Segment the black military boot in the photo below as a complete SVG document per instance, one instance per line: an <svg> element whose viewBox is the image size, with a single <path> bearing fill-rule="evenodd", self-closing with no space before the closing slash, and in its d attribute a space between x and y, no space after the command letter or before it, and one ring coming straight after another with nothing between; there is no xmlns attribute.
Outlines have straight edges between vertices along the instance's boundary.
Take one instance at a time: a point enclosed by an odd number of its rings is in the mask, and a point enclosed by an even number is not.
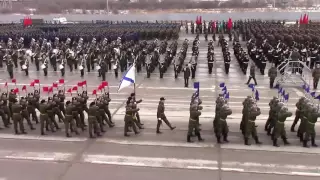
<svg viewBox="0 0 320 180"><path fill-rule="evenodd" d="M258 136L255 136L254 139L257 145L258 144L263 144L258 140Z"/></svg>
<svg viewBox="0 0 320 180"><path fill-rule="evenodd" d="M311 141L313 147L318 147L317 143L316 145L315 142L315 137L313 137L312 136Z"/></svg>
<svg viewBox="0 0 320 180"><path fill-rule="evenodd" d="M284 145L289 145L291 143L288 142L286 137L282 137L282 139L284 143Z"/></svg>
<svg viewBox="0 0 320 180"><path fill-rule="evenodd" d="M41 131L41 135L46 135L46 133L42 132Z"/></svg>
<svg viewBox="0 0 320 180"><path fill-rule="evenodd" d="M200 132L197 132L196 135L198 137L198 141L204 141L204 140L201 136Z"/></svg>
<svg viewBox="0 0 320 180"><path fill-rule="evenodd" d="M299 134L298 136L300 140L300 142L301 142L305 141L303 139L303 135Z"/></svg>
<svg viewBox="0 0 320 180"><path fill-rule="evenodd" d="M191 140L191 135L187 135L187 142L192 143L194 142Z"/></svg>
<svg viewBox="0 0 320 180"><path fill-rule="evenodd" d="M89 137L92 138L97 138L92 134L91 133Z"/></svg>
<svg viewBox="0 0 320 180"><path fill-rule="evenodd" d="M66 137L73 137L68 133L66 133Z"/></svg>
<svg viewBox="0 0 320 180"><path fill-rule="evenodd" d="M227 138L227 134L225 134L223 139L224 141L224 142L228 143L229 142Z"/></svg>
<svg viewBox="0 0 320 180"><path fill-rule="evenodd" d="M220 144L221 144L221 137L218 135L216 135L217 143Z"/></svg>
<svg viewBox="0 0 320 180"><path fill-rule="evenodd" d="M280 147L277 142L277 138L274 138L273 141L273 146L278 147Z"/></svg>
<svg viewBox="0 0 320 180"><path fill-rule="evenodd" d="M252 144L249 143L249 139L248 138L244 138L244 144L250 146Z"/></svg>
<svg viewBox="0 0 320 180"><path fill-rule="evenodd" d="M308 141L307 140L303 140L303 147L309 148L308 143Z"/></svg>

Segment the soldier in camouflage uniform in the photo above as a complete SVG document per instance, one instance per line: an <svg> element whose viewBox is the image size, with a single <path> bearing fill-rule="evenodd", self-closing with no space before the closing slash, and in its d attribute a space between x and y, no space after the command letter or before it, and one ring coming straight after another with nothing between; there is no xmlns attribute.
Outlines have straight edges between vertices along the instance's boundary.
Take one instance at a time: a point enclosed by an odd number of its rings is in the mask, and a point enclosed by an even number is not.
<svg viewBox="0 0 320 180"><path fill-rule="evenodd" d="M301 119L303 114L302 109L303 111L303 106L307 103L307 99L305 97L301 97L297 103L296 102L296 106L297 110L296 108L295 118L291 127L291 132L295 132L295 127L299 120L300 119Z"/></svg>
<svg viewBox="0 0 320 180"><path fill-rule="evenodd" d="M127 133L129 132L129 127L133 127L132 128L135 133L135 134L139 134L135 125L134 119L135 115L135 113L139 111L140 109L135 106L133 106L134 104L134 99L133 101L132 97L129 97L126 103L126 111L124 121L125 121L124 132L124 136L131 136Z"/></svg>
<svg viewBox="0 0 320 180"><path fill-rule="evenodd" d="M278 138L281 137L285 145L287 145L290 143L287 140L285 128L285 124L284 124L287 118L292 116L292 113L288 111L288 108L284 106L284 103L280 102L279 104L280 110L277 115L277 121L275 125L275 127L273 133L272 133L274 137L273 138L273 146L278 147L279 147L278 143L277 142Z"/></svg>
<svg viewBox="0 0 320 180"><path fill-rule="evenodd" d="M219 115L219 119L217 120L215 126L216 124L215 132L218 144L219 143L221 143L221 139L220 141L221 135L223 135L223 138L224 142L229 142L227 138L228 134L229 131L227 122L226 120L227 116L231 115L232 113L232 111L228 105L229 104L225 104L227 103L223 104L220 110Z"/></svg>
<svg viewBox="0 0 320 180"><path fill-rule="evenodd" d="M301 122L298 128L297 135L300 139L300 142L304 142L304 140L303 136L306 131L306 125L307 127L309 113L312 108L313 104L308 101L305 101L305 103L302 107L301 111L300 112Z"/></svg>
<svg viewBox="0 0 320 180"><path fill-rule="evenodd" d="M317 89L317 86L319 81L320 75L320 65L318 64L315 69L314 69L312 73L313 81L313 85L314 89Z"/></svg>
<svg viewBox="0 0 320 180"><path fill-rule="evenodd" d="M258 138L255 121L257 116L259 116L261 113L260 108L256 106L258 105L252 100L254 99L250 99L248 102L248 110L247 121L245 124L245 140L244 144L246 145L250 145L249 141L249 137L252 136L257 144L261 144L261 143L258 139Z"/></svg>
<svg viewBox="0 0 320 180"><path fill-rule="evenodd" d="M91 102L88 111L88 118L89 130L88 128L89 132L89 137L91 138L95 138L95 135L94 137L93 132L95 132L95 133L98 137L101 136L98 126L98 122L96 116L99 110L99 108L100 107L96 106L95 102Z"/></svg>
<svg viewBox="0 0 320 180"><path fill-rule="evenodd" d="M308 147L308 142L310 139L311 137L311 144L313 147L317 147L317 144L315 142L316 131L315 130L315 123L316 123L318 118L320 117L320 113L318 112L318 108L314 106L313 106L311 107L310 107L307 118L307 120L305 128L304 138L303 145L304 147Z"/></svg>
<svg viewBox="0 0 320 180"><path fill-rule="evenodd" d="M197 120L201 114L202 106L199 106L199 103L196 99L195 102L194 100L190 106L190 114L188 127L187 142L192 143L191 138L193 131L195 131L195 135L197 136L199 141L203 141L205 139L202 139L199 128L199 125Z"/></svg>
<svg viewBox="0 0 320 180"><path fill-rule="evenodd" d="M277 70L274 64L273 63L271 68L270 68L268 72L268 76L270 79L270 88L273 88L274 86L274 82L277 76Z"/></svg>

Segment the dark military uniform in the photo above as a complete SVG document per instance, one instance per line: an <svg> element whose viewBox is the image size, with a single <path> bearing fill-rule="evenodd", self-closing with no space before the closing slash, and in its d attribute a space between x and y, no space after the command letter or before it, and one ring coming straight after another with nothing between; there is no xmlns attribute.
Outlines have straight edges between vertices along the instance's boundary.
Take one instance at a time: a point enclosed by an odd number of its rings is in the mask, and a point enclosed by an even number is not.
<svg viewBox="0 0 320 180"><path fill-rule="evenodd" d="M202 109L201 105L199 108L198 102L194 101L196 102L192 102L192 104L190 106L190 114L188 126L187 142L192 142L191 139L191 138L193 131L195 131L195 135L197 136L199 141L203 141L203 140L201 136L199 126L198 119L202 112L198 111Z"/></svg>
<svg viewBox="0 0 320 180"><path fill-rule="evenodd" d="M69 134L69 130L71 130L71 132L76 132L74 133L79 134L79 132L78 132L76 124L74 119L73 116L72 112L73 112L75 108L74 104L73 106L69 100L66 105L65 113L65 117L64 121L65 125L65 132L67 137L71 137L70 132Z"/></svg>
<svg viewBox="0 0 320 180"><path fill-rule="evenodd" d="M17 99L12 105L12 109L13 117L12 115L14 126L15 135L16 134L21 134L19 133L26 134L23 123L21 114L22 108L22 106L21 105L17 103ZM18 124L19 125L20 133L18 130Z"/></svg>
<svg viewBox="0 0 320 180"><path fill-rule="evenodd" d="M274 87L274 83L275 79L277 76L277 70L275 66L273 66L269 69L268 74L269 79L270 77L270 88L273 88Z"/></svg>
<svg viewBox="0 0 320 180"><path fill-rule="evenodd" d="M89 130L89 134L90 138L94 138L93 134L93 130L97 136L101 136L98 126L98 122L96 116L97 112L98 114L99 108L99 107L94 104L96 103L91 103L89 108L88 111L88 118Z"/></svg>
<svg viewBox="0 0 320 180"><path fill-rule="evenodd" d="M139 108L137 109L133 107L133 102L129 102L132 100L130 98L127 102L125 118L124 119L125 123L124 130L124 136L129 136L128 131L129 131L129 127L132 127L135 133L136 134L140 133L137 130L134 122L135 112L139 111Z"/></svg>
<svg viewBox="0 0 320 180"><path fill-rule="evenodd" d="M281 136L282 139L285 145L287 145L290 143L287 140L285 128L285 124L284 124L287 118L292 116L292 113L288 111L288 108L284 107L284 105L282 102L280 106L281 108L277 115L277 121L275 125L275 127L273 133L273 146L279 147L277 146L279 146L277 142L278 138Z"/></svg>
<svg viewBox="0 0 320 180"><path fill-rule="evenodd" d="M314 89L317 89L318 84L320 76L320 67L317 66L317 68L313 70L312 74L313 80L313 85Z"/></svg>
<svg viewBox="0 0 320 180"><path fill-rule="evenodd" d="M157 121L158 119L157 125L157 129L156 133L161 133L160 130L160 126L162 123L162 119L166 124L171 130L175 129L175 127L172 127L172 126L168 120L167 119L164 113L165 109L164 102L165 98L161 97L158 105L157 114Z"/></svg>
<svg viewBox="0 0 320 180"><path fill-rule="evenodd" d="M245 125L245 145L250 145L249 142L249 136L252 136L257 144L261 144L261 143L258 139L258 135L257 133L255 121L257 116L259 116L261 113L260 108L257 107L256 104L251 104L248 109L248 120Z"/></svg>

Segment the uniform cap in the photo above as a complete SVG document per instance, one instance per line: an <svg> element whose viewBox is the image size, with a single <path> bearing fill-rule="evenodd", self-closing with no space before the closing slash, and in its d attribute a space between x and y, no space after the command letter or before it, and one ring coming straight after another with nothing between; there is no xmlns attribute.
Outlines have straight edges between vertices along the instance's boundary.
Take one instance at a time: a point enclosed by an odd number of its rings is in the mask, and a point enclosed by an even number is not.
<svg viewBox="0 0 320 180"><path fill-rule="evenodd" d="M161 97L160 100L165 100L165 98L163 97Z"/></svg>

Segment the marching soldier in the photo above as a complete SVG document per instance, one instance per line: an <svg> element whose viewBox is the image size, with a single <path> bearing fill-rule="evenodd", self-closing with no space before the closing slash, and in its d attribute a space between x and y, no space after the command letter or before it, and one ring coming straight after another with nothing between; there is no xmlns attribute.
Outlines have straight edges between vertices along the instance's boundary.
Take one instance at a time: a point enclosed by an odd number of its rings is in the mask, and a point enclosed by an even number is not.
<svg viewBox="0 0 320 180"><path fill-rule="evenodd" d="M33 93L28 93L27 99L28 103L27 108L29 118L31 114L32 118L32 120L36 122L37 125L39 122L35 109L36 109L37 100L34 96Z"/></svg>
<svg viewBox="0 0 320 180"><path fill-rule="evenodd" d="M90 138L95 138L94 134L93 136L93 130L98 137L101 136L98 126L98 122L96 116L97 112L98 114L99 108L100 107L96 106L95 102L91 102L88 111L88 118L89 130L89 134Z"/></svg>
<svg viewBox="0 0 320 180"><path fill-rule="evenodd" d="M22 109L22 107L19 103L18 105L18 101L16 98L13 102L12 107L12 111L13 115L12 117L14 125L14 130L16 135L21 134L28 134L25 132L24 125L22 119L21 113ZM19 125L20 133L18 130L18 124Z"/></svg>
<svg viewBox="0 0 320 180"><path fill-rule="evenodd" d="M190 75L190 69L188 65L189 64L186 64L183 70L184 74L184 81L185 87L189 87L188 86Z"/></svg>
<svg viewBox="0 0 320 180"><path fill-rule="evenodd" d="M255 122L257 115L258 117L261 113L260 108L258 108L256 103L252 101L254 100L252 99L251 98L251 102L248 103L248 114L247 119L248 119L246 123L245 124L245 145L250 145L249 140L249 136L253 135L252 136L257 144L261 144L262 143L258 140L258 136Z"/></svg>
<svg viewBox="0 0 320 180"><path fill-rule="evenodd" d="M316 133L315 129L315 125L317 121L317 120L320 116L320 114L317 107L312 106L309 111L308 117L305 129L305 134L303 144L304 147L309 147L308 144L309 138L311 138L311 145L314 147L318 147L318 146L315 142Z"/></svg>
<svg viewBox="0 0 320 180"><path fill-rule="evenodd" d="M212 74L213 65L214 61L214 53L213 49L210 49L208 52L207 56L208 64L208 68L209 74Z"/></svg>
<svg viewBox="0 0 320 180"><path fill-rule="evenodd" d="M25 97L21 97L20 101L21 109L21 117L22 119L21 120L23 124L23 121L25 118L31 130L35 130L35 127L34 129L33 125L30 120L29 112L27 110L27 101Z"/></svg>
<svg viewBox="0 0 320 180"><path fill-rule="evenodd" d="M299 120L300 119L304 118L302 117L303 113L303 106L305 106L307 102L306 100L308 100L304 97L301 97L296 104L296 106L297 110L296 108L295 118L291 127L291 132L295 132L295 127Z"/></svg>
<svg viewBox="0 0 320 180"><path fill-rule="evenodd" d="M219 143L221 143L221 141L220 139L222 134L224 142L229 142L227 138L229 130L228 127L226 119L227 117L228 116L232 114L232 110L229 108L228 104L225 103L220 109L219 115L219 119L216 120L215 127L216 125L215 132L218 144Z"/></svg>
<svg viewBox="0 0 320 180"><path fill-rule="evenodd" d="M284 124L287 118L292 116L292 113L288 111L288 108L284 106L284 104L283 103L279 103L280 110L277 115L277 121L275 125L274 132L272 134L274 135L273 140L273 146L278 147L279 147L278 142L277 144L278 137L279 139L280 135L285 145L289 145L289 142L287 140L285 128L285 124Z"/></svg>
<svg viewBox="0 0 320 180"><path fill-rule="evenodd" d="M7 60L7 70L9 74L10 79L13 79L13 67L14 65L10 55L8 55Z"/></svg>
<svg viewBox="0 0 320 180"><path fill-rule="evenodd" d="M255 85L257 85L257 82L255 76L255 66L252 64L250 68L250 75L248 80L246 84L249 84L252 78L254 81Z"/></svg>
<svg viewBox="0 0 320 180"><path fill-rule="evenodd" d="M161 97L159 103L157 113L157 118L158 120L157 125L157 129L156 133L160 134L163 132L160 132L160 127L162 123L162 119L165 122L168 127L172 130L176 128L177 127L172 127L172 126L166 117L164 113L165 109L164 102L165 102L165 98L163 97Z"/></svg>
<svg viewBox="0 0 320 180"><path fill-rule="evenodd" d="M202 106L199 106L198 101L194 100L196 101L191 102L190 109L190 114L188 127L187 142L192 143L193 141L192 142L191 138L193 131L195 131L195 135L197 136L199 141L204 141L201 136L199 126L198 119L201 114Z"/></svg>
<svg viewBox="0 0 320 180"><path fill-rule="evenodd" d="M125 121L124 132L124 136L131 136L127 133L129 132L129 127L133 127L132 128L135 133L135 134L139 134L135 125L134 120L135 113L139 111L141 109L134 107L133 108L134 103L134 99L133 101L132 97L129 97L126 103L126 111L124 121Z"/></svg>
<svg viewBox="0 0 320 180"><path fill-rule="evenodd" d="M79 134L79 132L78 132L76 124L73 118L72 113L73 109L75 108L70 101L67 101L66 104L65 117L64 121L65 125L65 129L66 137L71 137L70 133L69 132L71 129L71 132L75 132L78 136ZM89 120L89 117L88 118Z"/></svg>
<svg viewBox="0 0 320 180"><path fill-rule="evenodd" d="M317 64L315 69L314 69L312 73L313 81L313 85L314 89L317 89L318 81L319 83L320 73L320 65L318 64Z"/></svg>
<svg viewBox="0 0 320 180"><path fill-rule="evenodd" d="M277 70L274 64L271 65L273 66L269 69L268 74L269 79L270 77L270 88L273 88L274 87L274 83L275 79L277 76Z"/></svg>

